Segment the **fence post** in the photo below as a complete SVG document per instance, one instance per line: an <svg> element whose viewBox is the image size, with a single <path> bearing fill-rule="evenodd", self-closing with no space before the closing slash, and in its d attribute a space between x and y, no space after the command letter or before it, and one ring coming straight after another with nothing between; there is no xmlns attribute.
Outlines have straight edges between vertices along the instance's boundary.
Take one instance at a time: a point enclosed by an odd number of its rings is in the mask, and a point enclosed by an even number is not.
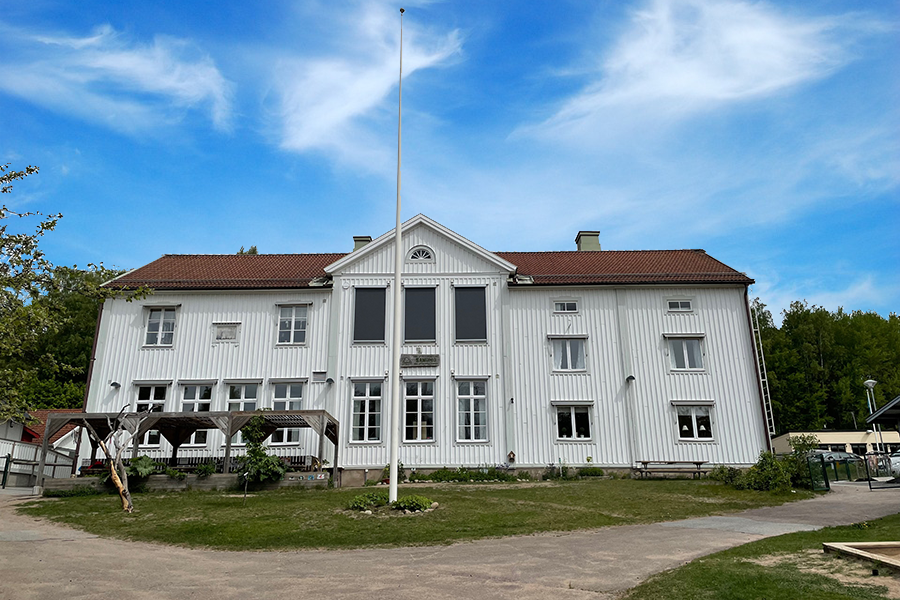
<svg viewBox="0 0 900 600"><path fill-rule="evenodd" d="M6 461L3 472L2 479L2 489L6 489L12 458L12 454L10 453L5 456Z"/></svg>

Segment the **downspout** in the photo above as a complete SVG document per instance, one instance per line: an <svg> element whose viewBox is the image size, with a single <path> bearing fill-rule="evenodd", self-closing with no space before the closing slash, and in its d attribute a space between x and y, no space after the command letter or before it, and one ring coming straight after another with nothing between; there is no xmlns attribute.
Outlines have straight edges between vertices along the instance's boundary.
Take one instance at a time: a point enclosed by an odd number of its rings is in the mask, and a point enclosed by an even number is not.
<svg viewBox="0 0 900 600"><path fill-rule="evenodd" d="M767 451L772 452L772 443L768 429L768 422L762 386L760 379L760 367L756 345L756 341L753 330L753 324L749 300L749 286L745 284L745 307L749 332L756 375L755 379L758 391L758 395L762 417L763 429Z"/></svg>

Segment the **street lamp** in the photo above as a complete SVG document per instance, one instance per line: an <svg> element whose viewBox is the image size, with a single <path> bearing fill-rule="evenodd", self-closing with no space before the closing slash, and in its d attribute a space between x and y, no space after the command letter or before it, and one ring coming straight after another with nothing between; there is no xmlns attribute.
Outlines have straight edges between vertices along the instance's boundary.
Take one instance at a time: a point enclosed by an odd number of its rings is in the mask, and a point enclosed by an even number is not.
<svg viewBox="0 0 900 600"><path fill-rule="evenodd" d="M879 382L869 379L863 382L866 389L867 402L870 413L870 417L874 413L877 407L875 402L874 393L874 387ZM878 433L880 452L884 452L884 446L883 437L880 425L875 424L875 428Z"/></svg>

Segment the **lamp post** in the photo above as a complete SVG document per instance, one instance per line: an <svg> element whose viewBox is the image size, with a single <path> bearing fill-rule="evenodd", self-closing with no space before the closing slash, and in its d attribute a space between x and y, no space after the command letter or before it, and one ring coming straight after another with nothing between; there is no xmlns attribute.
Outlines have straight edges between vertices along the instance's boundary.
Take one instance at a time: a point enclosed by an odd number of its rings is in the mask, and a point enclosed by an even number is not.
<svg viewBox="0 0 900 600"><path fill-rule="evenodd" d="M867 402L870 413L870 417L874 413L877 407L875 402L874 393L874 387L879 382L869 379L863 382L866 388ZM883 437L880 425L875 424L875 428L878 434L879 445L879 452L884 452L884 446Z"/></svg>

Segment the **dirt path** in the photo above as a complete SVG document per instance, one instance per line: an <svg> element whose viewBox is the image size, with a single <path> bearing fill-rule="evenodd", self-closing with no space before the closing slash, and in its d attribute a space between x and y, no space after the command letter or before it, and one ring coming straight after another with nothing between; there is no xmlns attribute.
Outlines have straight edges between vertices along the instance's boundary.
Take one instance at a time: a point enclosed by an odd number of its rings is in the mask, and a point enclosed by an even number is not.
<svg viewBox="0 0 900 600"><path fill-rule="evenodd" d="M583 532L502 538L434 547L343 551L239 552L208 551L106 539L18 514L13 506L24 499L0 496L0 599L177 599L221 600L257 598L411 599L508 598L518 600L554 598L610 599L654 574L712 552L784 532L876 518L900 511L900 490L876 491L847 486L823 497L782 506L751 510L725 517L713 517L661 524L615 527Z"/></svg>

